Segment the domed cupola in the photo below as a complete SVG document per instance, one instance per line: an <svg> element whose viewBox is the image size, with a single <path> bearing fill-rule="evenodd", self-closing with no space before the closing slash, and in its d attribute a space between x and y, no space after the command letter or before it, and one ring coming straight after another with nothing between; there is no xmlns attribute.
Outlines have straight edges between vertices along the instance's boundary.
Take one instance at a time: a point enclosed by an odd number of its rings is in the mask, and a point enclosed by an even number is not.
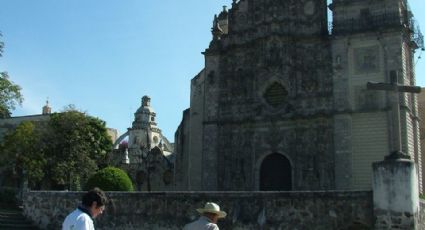
<svg viewBox="0 0 425 230"><path fill-rule="evenodd" d="M135 120L134 120L132 125L133 129L143 129L148 127L151 128L156 126L157 125L155 121L156 114L153 109L150 105L151 98L150 97L146 95L142 97L142 100L141 107L136 111L135 116Z"/></svg>

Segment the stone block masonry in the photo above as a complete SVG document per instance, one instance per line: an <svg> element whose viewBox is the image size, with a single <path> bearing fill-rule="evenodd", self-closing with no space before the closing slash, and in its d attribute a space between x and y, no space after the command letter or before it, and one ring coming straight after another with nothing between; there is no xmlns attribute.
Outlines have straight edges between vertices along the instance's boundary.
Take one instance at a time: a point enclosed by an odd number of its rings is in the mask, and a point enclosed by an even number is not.
<svg viewBox="0 0 425 230"><path fill-rule="evenodd" d="M108 230L141 229L181 229L186 224L198 218L196 208L202 207L206 201L212 201L218 203L229 215L219 222L220 229L248 230L253 229L300 229L304 230L337 229L373 229L373 210L372 191L357 191L355 192L154 192L150 193L140 192L107 192L112 202L106 209L103 215L96 219L96 229ZM33 191L26 193L24 199L24 214L42 229L59 229L66 215L74 209L79 203L83 192L47 191Z"/></svg>
<svg viewBox="0 0 425 230"><path fill-rule="evenodd" d="M377 162L373 164L374 177L373 180L373 191L374 213L376 218L375 225L376 230L398 229L403 230L416 230L421 229L419 221L420 209L418 181L416 171L415 162L405 159L395 159L388 157L387 159L381 162Z"/></svg>
<svg viewBox="0 0 425 230"><path fill-rule="evenodd" d="M425 228L425 200L421 200L420 203L419 221L419 228L420 230L424 230Z"/></svg>

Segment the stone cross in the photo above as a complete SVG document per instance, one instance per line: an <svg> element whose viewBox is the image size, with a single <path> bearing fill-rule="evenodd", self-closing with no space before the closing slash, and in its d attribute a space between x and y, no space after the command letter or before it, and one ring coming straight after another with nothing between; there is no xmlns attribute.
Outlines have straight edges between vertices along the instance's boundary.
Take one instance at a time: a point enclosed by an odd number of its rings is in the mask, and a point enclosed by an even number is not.
<svg viewBox="0 0 425 230"><path fill-rule="evenodd" d="M390 83L385 83L367 82L367 90L380 90L389 91L391 94L392 107L393 125L394 136L393 137L394 150L387 158L411 158L402 152L401 130L400 117L400 109L399 94L400 92L417 93L421 93L421 88L417 86L411 86L398 84L398 79L396 71L390 71Z"/></svg>

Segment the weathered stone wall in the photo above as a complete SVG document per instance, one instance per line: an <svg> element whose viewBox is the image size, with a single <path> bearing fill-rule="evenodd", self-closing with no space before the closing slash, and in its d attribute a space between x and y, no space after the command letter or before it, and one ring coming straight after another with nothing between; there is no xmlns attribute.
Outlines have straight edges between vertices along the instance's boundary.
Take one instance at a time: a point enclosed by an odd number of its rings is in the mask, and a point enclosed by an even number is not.
<svg viewBox="0 0 425 230"><path fill-rule="evenodd" d="M419 222L419 229L421 230L425 230L425 200L420 200L420 205Z"/></svg>
<svg viewBox="0 0 425 230"><path fill-rule="evenodd" d="M407 230L419 229L418 224L419 197L418 188L418 179L416 171L415 162L410 160L403 159L392 160L388 159L381 162L377 162L373 164L373 197L374 213L376 220L375 229L378 230L394 229Z"/></svg>
<svg viewBox="0 0 425 230"><path fill-rule="evenodd" d="M312 229L316 230L325 229L371 229L373 224L372 192L359 192L184 192L169 192L141 193L111 192L107 194L112 199L112 204L108 205L105 212L96 221L96 229L112 229L116 230L125 229L180 229L187 223L197 218L196 208L202 207L207 200L216 202L228 213L228 217L218 222L221 229L301 229L305 230ZM75 208L79 202L82 193L78 192L28 192L25 197L24 208L25 215L43 229L59 229L62 222L67 214Z"/></svg>

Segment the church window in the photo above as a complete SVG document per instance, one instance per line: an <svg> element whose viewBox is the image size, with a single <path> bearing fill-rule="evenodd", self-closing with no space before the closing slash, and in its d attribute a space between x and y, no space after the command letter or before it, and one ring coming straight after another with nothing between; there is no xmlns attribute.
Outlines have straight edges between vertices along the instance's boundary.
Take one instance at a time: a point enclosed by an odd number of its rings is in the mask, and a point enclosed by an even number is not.
<svg viewBox="0 0 425 230"><path fill-rule="evenodd" d="M271 106L275 108L276 108L284 104L286 101L288 94L287 90L280 84L276 82L272 84L266 89L266 90L264 94L264 98L267 103Z"/></svg>

